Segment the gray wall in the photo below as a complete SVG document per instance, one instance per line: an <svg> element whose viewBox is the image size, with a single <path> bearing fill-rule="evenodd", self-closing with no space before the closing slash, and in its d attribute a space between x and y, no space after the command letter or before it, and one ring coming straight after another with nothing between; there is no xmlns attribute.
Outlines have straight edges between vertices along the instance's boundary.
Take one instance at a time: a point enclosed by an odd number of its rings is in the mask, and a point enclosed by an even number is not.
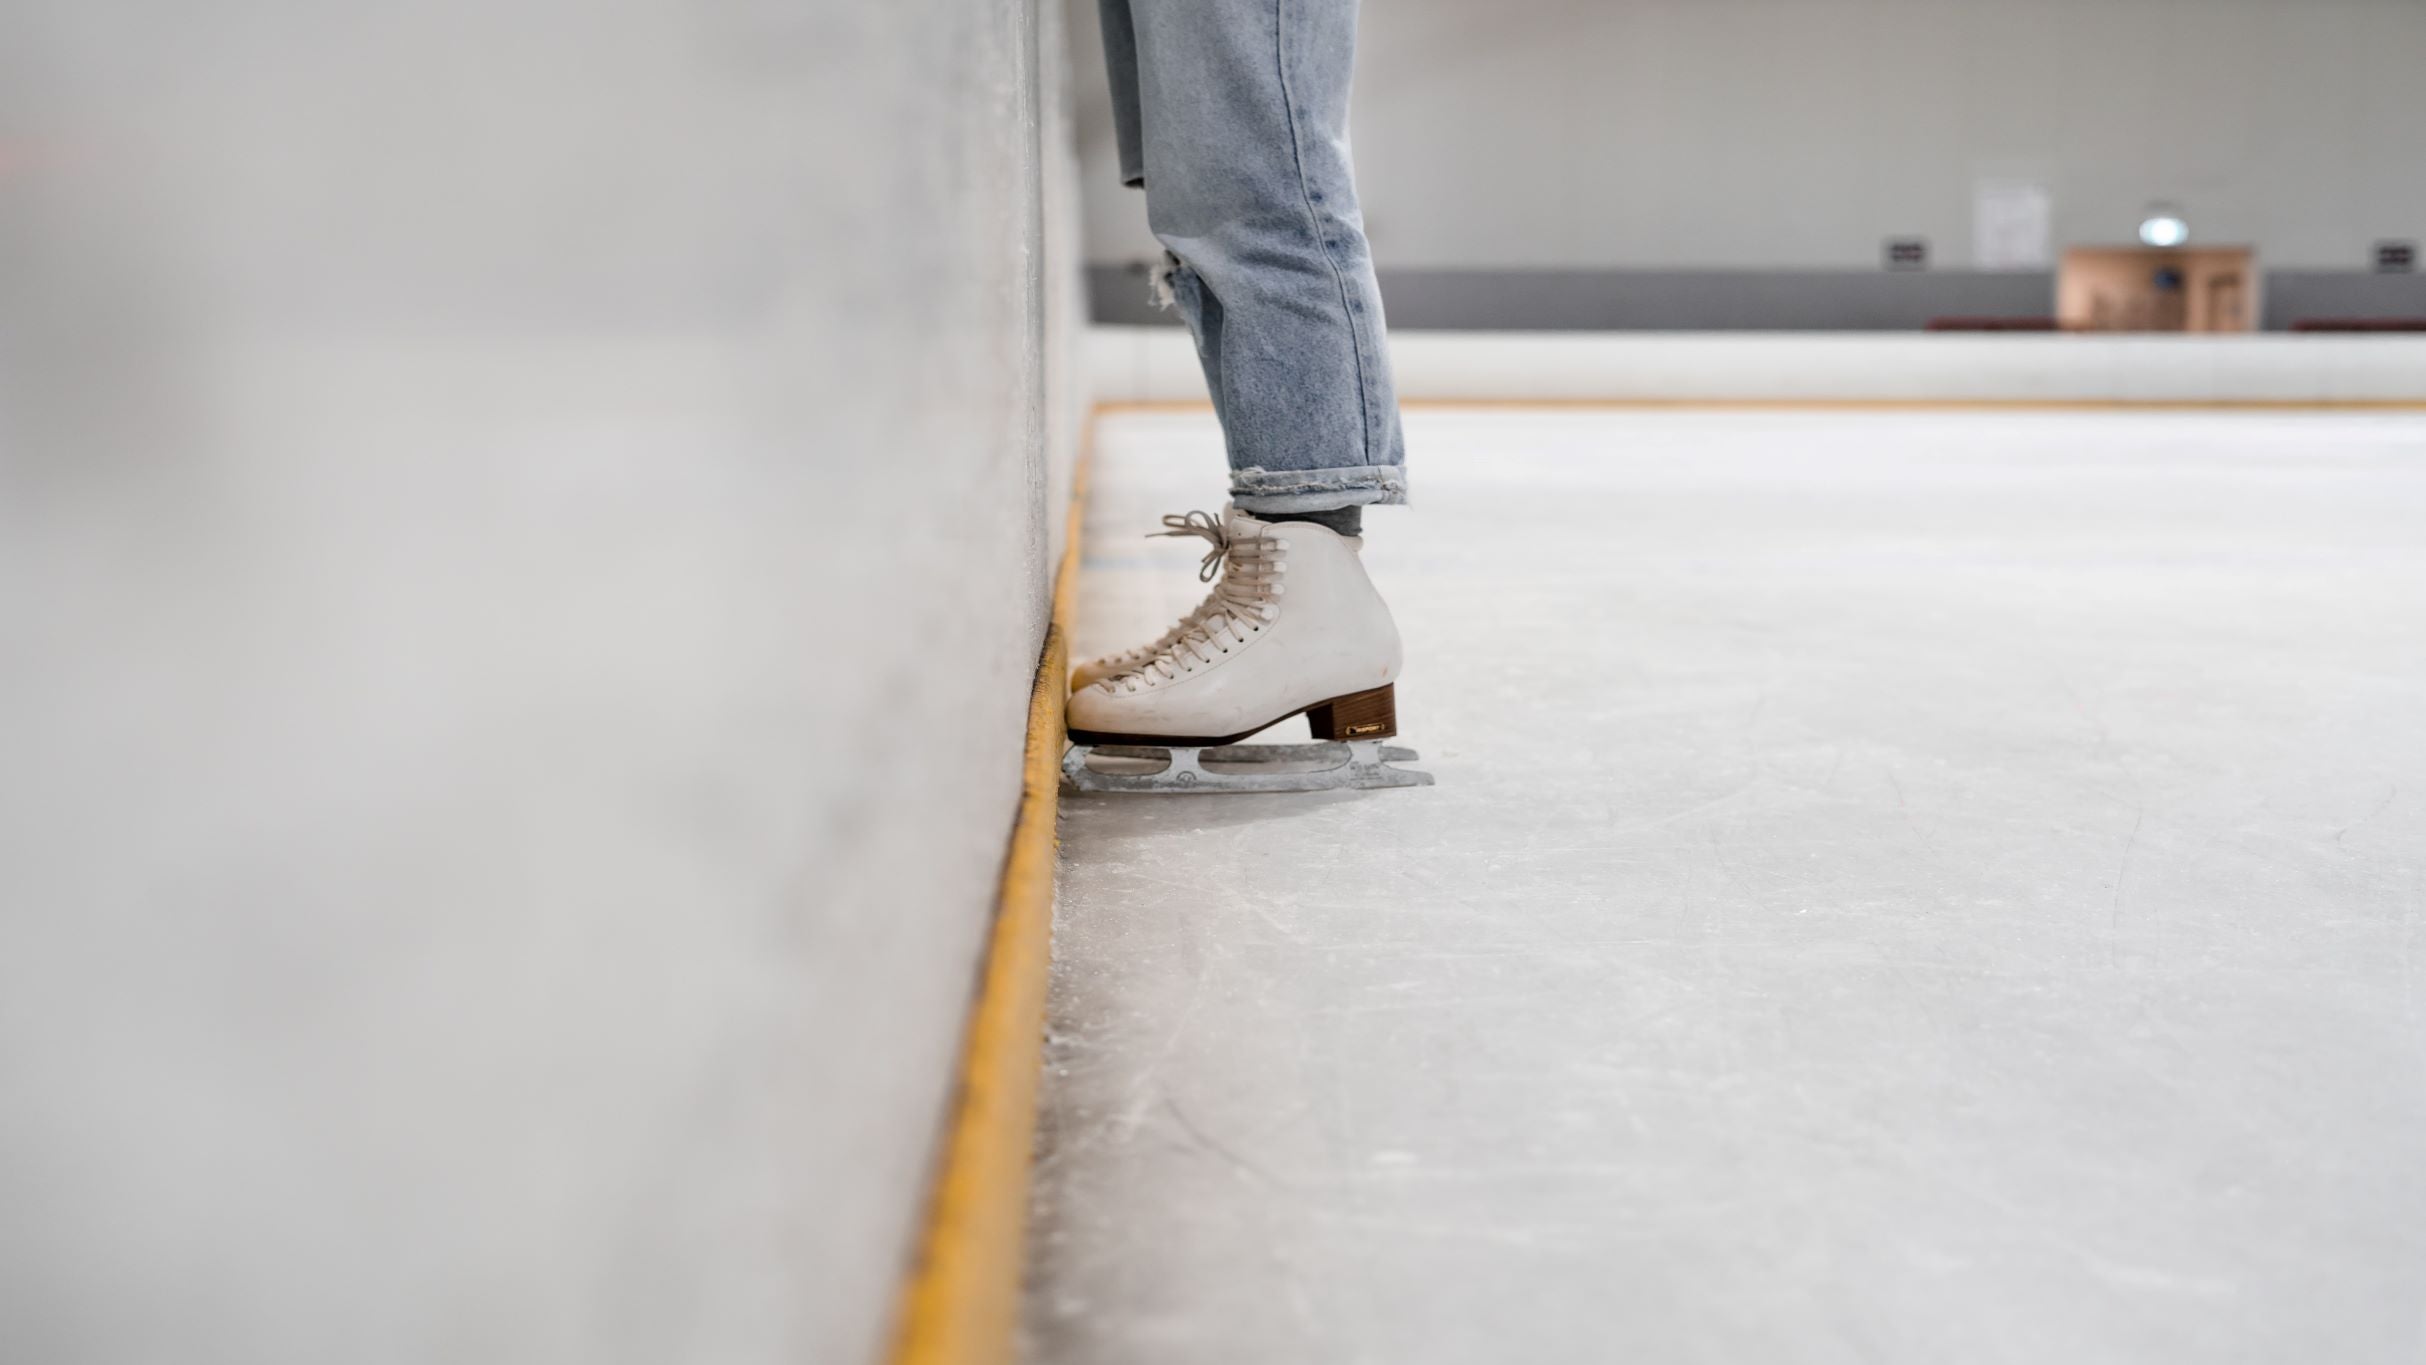
<svg viewBox="0 0 2426 1365"><path fill-rule="evenodd" d="M1040 41L1034 0L839 6L796 0L444 0L388 7L253 0L206 6L42 1L0 7L0 1224L0 1360L856 1362L878 1350L910 1245L1013 809L1071 437L1059 343L1073 305L1057 31Z"/></svg>
<svg viewBox="0 0 2426 1365"><path fill-rule="evenodd" d="M2376 239L2426 237L2426 86L2414 74L2426 44L2426 4L2405 0L1518 0L1483 7L1457 0L1377 0L1365 5L1354 132L1369 228L1385 280L1525 269L1555 272L1765 272L1746 288L1782 290L1775 325L1843 291L1830 272L1878 273L1883 238L1926 236L1940 271L1973 264L1973 195L1982 178L2036 181L2053 192L2055 243L2128 241L2152 198L2179 201L2202 242L2254 242L2270 267L2310 271L2367 270ZM1089 0L1076 0L1088 258L1112 266L1155 254L1138 197L1117 187ZM1939 287L1854 284L1853 311L1894 312L1903 296ZM1923 313L1964 310L1960 285ZM1394 322L1408 288L1392 284Z"/></svg>

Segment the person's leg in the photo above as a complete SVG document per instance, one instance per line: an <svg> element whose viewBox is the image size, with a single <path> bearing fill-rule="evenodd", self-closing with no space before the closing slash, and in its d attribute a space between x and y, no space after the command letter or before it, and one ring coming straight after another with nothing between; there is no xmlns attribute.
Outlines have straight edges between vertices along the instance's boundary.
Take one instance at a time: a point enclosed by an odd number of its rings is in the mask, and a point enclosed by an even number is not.
<svg viewBox="0 0 2426 1365"><path fill-rule="evenodd" d="M1354 536L1361 506L1406 500L1403 441L1384 341L1383 316L1353 182L1346 132L1357 0L1104 0L1106 43L1122 118L1123 177L1142 172L1150 225L1169 253L1170 292L1193 332L1227 442L1235 506L1265 519L1306 518ZM1135 97L1121 110L1124 76Z"/></svg>
<svg viewBox="0 0 2426 1365"><path fill-rule="evenodd" d="M1396 734L1394 687L1403 660L1395 622L1361 566L1361 508L1406 499L1402 437L1384 349L1381 311L1349 171L1345 131L1356 0L1101 0L1125 180L1145 185L1150 223L1171 256L1163 282L1192 329L1229 450L1233 504L1219 519L1203 512L1165 518L1166 534L1203 537L1211 546L1203 571L1220 577L1203 603L1152 645L1080 665L1067 713L1069 736L1081 744L1223 745L1301 713L1320 741L1376 741Z"/></svg>

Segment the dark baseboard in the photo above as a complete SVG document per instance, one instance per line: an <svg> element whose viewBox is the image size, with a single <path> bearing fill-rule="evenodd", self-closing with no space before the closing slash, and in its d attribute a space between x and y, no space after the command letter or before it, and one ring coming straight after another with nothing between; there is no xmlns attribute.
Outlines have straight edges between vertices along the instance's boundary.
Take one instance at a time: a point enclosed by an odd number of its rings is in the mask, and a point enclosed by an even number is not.
<svg viewBox="0 0 2426 1365"><path fill-rule="evenodd" d="M1935 318L2041 317L2053 312L2054 276L2047 272L1383 270L1380 278L1391 327L1400 330L1902 331L1923 329ZM2301 320L2426 317L2426 275L2320 271L2268 271L2263 326L2270 331L2287 330ZM1149 305L1144 264L1089 266L1092 320L1117 325L1176 324L1176 318Z"/></svg>
<svg viewBox="0 0 2426 1365"><path fill-rule="evenodd" d="M2380 319L2426 319L2426 275L2330 271L2270 271L2265 274L2264 329L2283 332L2304 321Z"/></svg>

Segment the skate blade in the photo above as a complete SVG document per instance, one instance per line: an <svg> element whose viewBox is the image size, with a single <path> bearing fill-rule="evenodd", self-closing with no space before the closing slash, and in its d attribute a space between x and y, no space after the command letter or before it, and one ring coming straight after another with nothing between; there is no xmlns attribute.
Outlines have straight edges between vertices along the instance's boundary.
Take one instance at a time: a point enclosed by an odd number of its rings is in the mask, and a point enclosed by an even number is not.
<svg viewBox="0 0 2426 1365"><path fill-rule="evenodd" d="M1203 792L1305 792L1429 786L1435 781L1431 774L1391 765L1418 759L1416 751L1375 740L1276 745L1154 746L1072 744L1064 755L1064 784L1078 792L1190 793Z"/></svg>

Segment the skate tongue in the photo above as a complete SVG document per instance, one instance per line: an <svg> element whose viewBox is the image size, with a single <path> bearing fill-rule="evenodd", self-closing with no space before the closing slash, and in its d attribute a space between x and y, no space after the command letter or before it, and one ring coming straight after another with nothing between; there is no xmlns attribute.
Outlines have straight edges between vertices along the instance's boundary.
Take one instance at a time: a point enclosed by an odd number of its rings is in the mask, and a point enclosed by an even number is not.
<svg viewBox="0 0 2426 1365"><path fill-rule="evenodd" d="M1228 539L1234 541L1251 540L1273 534L1275 525L1233 505L1225 508L1225 531Z"/></svg>

